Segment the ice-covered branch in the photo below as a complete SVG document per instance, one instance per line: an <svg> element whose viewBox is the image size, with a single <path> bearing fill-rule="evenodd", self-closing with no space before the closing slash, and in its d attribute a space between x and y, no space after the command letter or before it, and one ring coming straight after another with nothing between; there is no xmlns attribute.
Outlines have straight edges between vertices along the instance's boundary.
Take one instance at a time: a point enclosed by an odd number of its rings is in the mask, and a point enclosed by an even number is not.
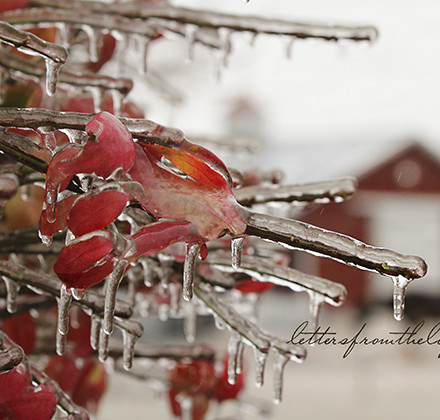
<svg viewBox="0 0 440 420"><path fill-rule="evenodd" d="M61 388L58 384L42 371L36 368L32 363L30 366L31 370L32 378L37 384L42 384L49 383L54 391L57 398L57 405L63 412L69 416L68 418L74 420L89 420L90 417L87 411L83 408L75 404L72 400Z"/></svg>
<svg viewBox="0 0 440 420"><path fill-rule="evenodd" d="M9 45L11 45L23 52L30 55L38 55L45 59L46 67L46 90L49 95L53 95L55 92L58 73L62 64L66 62L68 54L66 49L62 46L57 44L44 41L31 33L19 30L7 22L0 21L0 41Z"/></svg>
<svg viewBox="0 0 440 420"><path fill-rule="evenodd" d="M19 284L27 287L39 294L47 294L52 296L58 298L60 294L60 281L54 276L26 268L26 267L6 261L0 261L0 275L6 277ZM104 308L103 297L92 290L88 290L80 301L75 300L74 303L97 314L101 314ZM129 318L133 312L131 306L122 301L117 301L115 313L118 317L125 318Z"/></svg>
<svg viewBox="0 0 440 420"><path fill-rule="evenodd" d="M370 26L348 26L319 24L292 22L284 20L264 18L249 16L240 16L210 11L198 10L172 6L168 3L152 2L145 4L137 2L125 2L106 6L106 13L142 20L154 19L154 22L160 24L168 21L188 25L193 25L199 28L209 28L217 30L223 28L228 30L281 35L289 35L296 39L316 38L326 40L339 40L346 39L356 41L374 41L377 36L377 30ZM36 5L77 9L87 8L95 13L102 12L102 3L94 1L86 2L77 0L65 3L55 0L31 1L31 3Z"/></svg>
<svg viewBox="0 0 440 420"><path fill-rule="evenodd" d="M9 132L2 128L0 128L0 150L13 157L17 161L39 172L46 172L47 170L48 164L33 154L41 150L41 148L26 137L21 135Z"/></svg>
<svg viewBox="0 0 440 420"><path fill-rule="evenodd" d="M196 286L194 290L195 294L206 306L208 310L214 317L218 326L224 326L230 331L230 337L228 346L229 358L228 374L230 383L235 383L236 374L240 372L242 368L243 345L246 344L252 347L255 352L256 364L256 380L257 386L262 386L264 378L264 371L265 363L270 350L275 354L274 369L274 399L276 403L281 402L283 369L287 361L291 361L302 362L306 356L306 350L300 346L289 346L284 342L270 335L263 331L253 323L245 319L226 303L222 301L211 287L203 286L205 287Z"/></svg>
<svg viewBox="0 0 440 420"><path fill-rule="evenodd" d="M277 185L272 187L260 186L251 186L239 188L234 191L235 196L238 202L243 205L249 206L271 202L280 202L297 203L341 201L349 197L356 191L357 185L357 181L353 178L343 178L341 179L303 184L291 185Z"/></svg>
<svg viewBox="0 0 440 420"><path fill-rule="evenodd" d="M310 294L318 294L322 296L325 302L334 306L340 306L344 301L346 297L346 290L343 285L324 279L304 273L289 267L284 267L269 260L261 257L243 256L239 268L231 268L230 258L227 254L216 252L209 255L206 261L210 266L229 273L238 272L246 273L254 279L263 282L270 282L276 285L286 287L296 292L306 292Z"/></svg>
<svg viewBox="0 0 440 420"><path fill-rule="evenodd" d="M96 74L76 73L63 69L59 72L58 82L78 87L87 88L96 88L110 90L116 90L125 95L129 93L133 86L132 80L127 78L118 78ZM38 78L41 78L45 76L45 71L34 61L25 60L20 57L3 51L0 57L0 66L10 71L18 73L19 75L30 76Z"/></svg>
<svg viewBox="0 0 440 420"><path fill-rule="evenodd" d="M15 344L0 330L0 373L7 372L13 369L21 363L24 357L24 353L21 347Z"/></svg>
<svg viewBox="0 0 440 420"><path fill-rule="evenodd" d="M64 129L85 130L85 128L95 114L87 113L65 112L60 112L37 108L0 108L0 126L8 127L29 128L36 129L40 127L50 127L54 129ZM144 119L136 119L120 117L120 120L132 134L134 138L154 138L156 142L162 139L164 141L184 139L183 131L166 127L152 121Z"/></svg>
<svg viewBox="0 0 440 420"><path fill-rule="evenodd" d="M48 59L58 64L62 64L66 62L68 54L66 49L60 45L42 40L33 34L28 32L22 31L18 29L6 22L0 20L0 41L13 46L25 53L31 55L38 55L47 60Z"/></svg>
<svg viewBox="0 0 440 420"><path fill-rule="evenodd" d="M376 272L391 277L394 285L393 299L394 317L398 320L403 319L404 297L405 291L409 282L417 278L423 277L427 271L427 264L421 257L401 254L393 250L371 246L345 235L322 229L302 222L249 212L246 234L257 236L280 244L291 249L302 249L323 256L332 258L338 261L364 269Z"/></svg>
<svg viewBox="0 0 440 420"><path fill-rule="evenodd" d="M421 278L426 274L427 268L425 261L421 257L404 255L392 250L371 246L345 235L319 228L299 221L284 219L272 216L255 213L250 213L246 233L276 242L288 248L295 249L301 249L337 260L344 263L391 276L402 276L409 279Z"/></svg>

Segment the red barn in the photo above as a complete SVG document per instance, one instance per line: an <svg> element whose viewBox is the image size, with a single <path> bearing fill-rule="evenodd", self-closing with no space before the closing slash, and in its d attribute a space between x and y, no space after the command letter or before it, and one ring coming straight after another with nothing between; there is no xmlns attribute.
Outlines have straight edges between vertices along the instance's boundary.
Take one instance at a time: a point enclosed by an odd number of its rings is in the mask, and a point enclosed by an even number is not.
<svg viewBox="0 0 440 420"><path fill-rule="evenodd" d="M404 148L361 174L355 174L359 182L358 192L350 200L340 203L317 205L303 212L299 219L318 226L346 234L367 243L397 250L402 253L420 255L427 261L429 267L427 276L420 280L415 280L408 288L408 295L413 292L440 296L440 161L418 143ZM385 277L350 267L325 258L319 258L303 253L297 253L296 266L303 270L343 284L348 288L348 304L361 305L368 301L378 298L392 298L392 282Z"/></svg>

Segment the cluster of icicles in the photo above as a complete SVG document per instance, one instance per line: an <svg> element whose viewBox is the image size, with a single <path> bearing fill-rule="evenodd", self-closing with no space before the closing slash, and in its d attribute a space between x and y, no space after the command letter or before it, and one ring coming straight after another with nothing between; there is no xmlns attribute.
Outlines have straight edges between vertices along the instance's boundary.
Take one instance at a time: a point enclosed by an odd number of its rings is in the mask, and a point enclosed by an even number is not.
<svg viewBox="0 0 440 420"><path fill-rule="evenodd" d="M123 64L128 45L136 42L136 51L141 51L142 55L140 70L145 74L147 67L147 56L151 42L159 36L164 36L168 38L183 37L187 43L188 57L192 58L195 43L200 43L214 50L219 58L219 69L226 64L231 50L231 36L238 32L250 33L252 45L257 34L277 34L287 38L287 56L290 57L293 43L301 39L318 39L330 41L344 40L373 42L378 34L374 27L353 27L297 23L287 21L225 14L181 8L158 2L144 3L129 2L120 4L106 5L105 14L99 3L79 1L68 2L55 0L32 1L36 7L5 12L0 17L0 42L10 45L29 55L37 55L43 58L46 64L46 72L44 76L37 65L26 63L14 57L3 56L0 63L0 82L2 87L9 76L39 78L45 80L46 91L49 96L54 96L58 78L63 84L92 91L96 97L95 103L98 108L102 100L102 90L110 89L116 102L116 114L120 108L121 93L126 94L126 90L116 87L114 81L103 80L90 75L86 77L59 70L66 62L73 29L81 29L87 39L87 49L89 61L96 62L99 58L99 50L104 34L111 33L117 41L117 59ZM44 41L32 34L23 30L32 27L46 27L57 26L61 45ZM0 87L0 92L5 90Z"/></svg>
<svg viewBox="0 0 440 420"><path fill-rule="evenodd" d="M136 285L141 281L151 287L152 270L159 274L161 287L167 290L171 296L170 303L159 307L157 313L162 320L175 316L185 318L184 331L189 343L195 339L196 313L212 313L219 329L226 329L230 332L228 373L230 383L235 383L236 375L241 371L244 343L254 349L256 362L256 385L262 386L264 378L264 367L269 353L274 354L274 401L281 402L283 369L288 361L302 362L307 354L304 348L287 344L261 330L256 323L241 316L223 296L225 289L231 289L231 280L225 273L239 272L247 274L256 281L269 282L296 292L308 292L310 299L310 319L311 331L317 327L319 310L323 301L337 307L343 303L346 292L343 286L320 278L302 273L292 268L280 266L264 258L241 255L247 235L233 238L231 256L222 251L212 251L204 263L209 265L212 276L207 282L195 269L199 249L193 245L188 246L183 267L182 286L169 282L169 262L174 260L171 255L161 254L154 258L141 257L128 273L128 299L134 305ZM412 279L423 276L426 271L426 265L420 257L406 256L390 250L372 247L348 237L298 222L250 212L251 216L248 221L250 234L256 234L252 229L261 229L267 232L265 238L290 248L303 249L384 274L393 273L394 291L394 315L396 319L402 319L405 288ZM123 334L123 367L130 370L135 352L134 345L143 333L141 323L126 318L123 304L116 300L116 292L126 264L116 264L114 272L107 280L105 288L105 302L96 308L90 302L96 305L100 298L95 292L71 289L61 286L54 277L45 276L40 279L32 272L33 282L31 288L39 293L51 293L58 297L58 328L56 344L57 354L63 354L68 326L68 317L71 304L74 300L87 311L92 318L91 346L98 351L100 360L104 361L108 356L109 338L113 331L113 321ZM299 202L314 197L321 202L325 196L327 200L339 200L353 191L354 183L348 179L304 186L282 186L273 189L272 197L263 186L267 202L280 197L276 190L281 189L286 201ZM15 311L20 282L5 270L2 274L7 286L7 308L11 313ZM263 199L256 187L252 187L255 197L260 203ZM152 315L152 308L147 308L143 315ZM130 219L128 214L121 214L121 220ZM14 268L20 265L14 259Z"/></svg>

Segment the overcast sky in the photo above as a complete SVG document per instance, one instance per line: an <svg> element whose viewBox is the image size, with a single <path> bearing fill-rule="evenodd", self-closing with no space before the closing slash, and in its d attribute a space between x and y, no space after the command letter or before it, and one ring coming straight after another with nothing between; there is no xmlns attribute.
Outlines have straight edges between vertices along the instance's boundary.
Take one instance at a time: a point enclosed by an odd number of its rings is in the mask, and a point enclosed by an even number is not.
<svg viewBox="0 0 440 420"><path fill-rule="evenodd" d="M270 36L260 36L253 47L249 47L249 36L236 34L233 38L233 51L220 83L216 82L214 59L210 51L202 46L196 47L194 61L187 63L182 41L175 41L172 58L164 57L166 48L162 45L152 51L152 62L168 63L167 71L172 82L184 92L186 101L184 106L169 112L167 106L150 107L149 117L181 128L188 134L224 134L226 116L234 99L240 97L250 98L261 110L265 137L278 142L329 141L355 141L364 140L389 141L411 137L440 146L440 3L435 0L385 0L252 0L247 4L240 0L179 0L176 4L236 13L303 21L360 25L370 24L376 26L380 34L376 43L370 46L353 43L338 45L322 41L297 41L293 47L293 56L291 60L286 59L286 39Z"/></svg>

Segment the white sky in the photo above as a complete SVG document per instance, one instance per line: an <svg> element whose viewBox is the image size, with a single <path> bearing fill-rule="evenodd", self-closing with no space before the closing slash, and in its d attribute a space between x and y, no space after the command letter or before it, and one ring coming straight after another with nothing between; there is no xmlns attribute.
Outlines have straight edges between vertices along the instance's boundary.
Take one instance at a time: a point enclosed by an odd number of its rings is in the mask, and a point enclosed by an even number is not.
<svg viewBox="0 0 440 420"><path fill-rule="evenodd" d="M179 127L189 136L196 134L220 135L224 133L225 117L234 98L244 96L252 98L262 111L266 137L278 142L329 141L357 141L362 140L389 141L409 137L440 145L440 3L436 0L316 0L251 0L247 5L240 0L179 0L177 4L229 12L302 21L349 24L370 24L377 27L380 35L378 40L372 47L351 43L342 46L322 41L298 41L294 44L292 61L286 58L286 39L270 36L259 36L254 47L249 47L249 36L237 34L233 39L233 49L228 68L223 71L221 83L217 83L214 71L214 59L210 51L202 46L196 46L194 61L187 63L184 41L177 41L169 47L158 44L152 48L152 68L158 63L165 64L166 77L185 93L186 101L184 106L170 112L166 105L149 107L149 117L163 123Z"/></svg>

